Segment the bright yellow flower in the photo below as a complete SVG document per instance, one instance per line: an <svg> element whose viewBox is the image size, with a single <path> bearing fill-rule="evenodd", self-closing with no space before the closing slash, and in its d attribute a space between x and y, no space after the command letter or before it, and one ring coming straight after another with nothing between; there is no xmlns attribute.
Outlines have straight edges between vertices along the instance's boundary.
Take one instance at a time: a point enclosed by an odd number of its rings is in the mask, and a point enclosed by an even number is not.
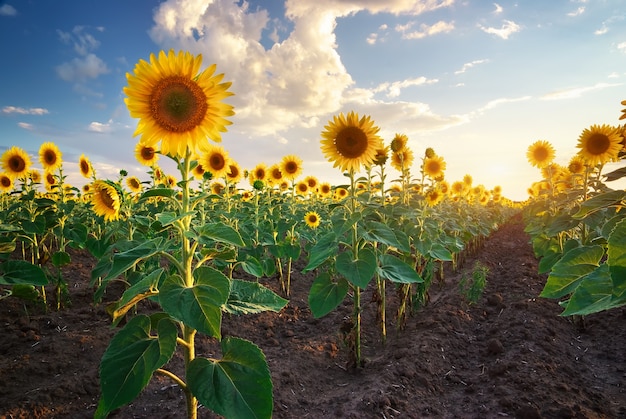
<svg viewBox="0 0 626 419"><path fill-rule="evenodd" d="M288 180L294 181L298 176L300 176L303 170L303 161L298 157L294 155L288 155L283 157L279 165L280 169L282 173L282 177Z"/></svg>
<svg viewBox="0 0 626 419"><path fill-rule="evenodd" d="M228 182L235 184L240 181L243 175L242 171L238 163L231 159L229 159L228 166L225 176Z"/></svg>
<svg viewBox="0 0 626 419"><path fill-rule="evenodd" d="M432 207L440 203L443 199L445 195L437 188L433 188L428 191L425 195L425 199L427 204Z"/></svg>
<svg viewBox="0 0 626 419"><path fill-rule="evenodd" d="M157 151L154 146L145 144L141 141L136 144L135 149L135 157L140 164L151 167L157 163L159 156Z"/></svg>
<svg viewBox="0 0 626 419"><path fill-rule="evenodd" d="M83 154L82 153L79 159L79 169L83 177L87 178L91 178L93 174L93 169L92 165L87 157Z"/></svg>
<svg viewBox="0 0 626 419"><path fill-rule="evenodd" d="M433 155L435 156L425 158L423 165L423 170L426 175L432 178L435 178L443 175L443 173L446 169L446 162L442 159L444 158L439 156Z"/></svg>
<svg viewBox="0 0 626 419"><path fill-rule="evenodd" d="M267 167L264 163L260 163L255 166L255 167L249 174L249 180L251 185L253 185L256 180L265 181L267 176Z"/></svg>
<svg viewBox="0 0 626 419"><path fill-rule="evenodd" d="M221 101L233 94L227 91L231 83L221 83L224 74L214 75L216 64L199 73L202 61L202 55L194 56L188 52L175 52L171 49L168 54L161 50L158 56L151 54L149 63L141 59L136 65L133 74L127 73L128 86L124 88L125 102L133 118L140 118L134 135L141 135L141 141L147 145L154 146L161 141L160 152L174 156L183 157L187 148L193 151L203 146L208 138L217 142L221 142L221 134L231 122L224 118L234 115L233 107Z"/></svg>
<svg viewBox="0 0 626 419"><path fill-rule="evenodd" d="M325 182L320 184L319 189L319 193L322 198L327 198L331 197L332 193L332 189L330 183Z"/></svg>
<svg viewBox="0 0 626 419"><path fill-rule="evenodd" d="M330 162L333 162L333 167L339 167L342 171L358 172L362 166L370 166L374 161L378 150L383 147L382 140L377 134L379 130L369 116L363 116L360 120L358 114L354 112L350 112L345 117L342 112L339 116L334 116L322 133L321 148L324 155Z"/></svg>
<svg viewBox="0 0 626 419"><path fill-rule="evenodd" d="M626 109L621 110L622 114L619 119L620 120L626 119ZM622 106L626 106L626 100L621 101L621 103Z"/></svg>
<svg viewBox="0 0 626 419"><path fill-rule="evenodd" d="M392 152L391 164L395 169L401 172L410 169L413 163L414 159L414 154L412 150L406 147L401 150L393 153Z"/></svg>
<svg viewBox="0 0 626 419"><path fill-rule="evenodd" d="M402 151L407 147L408 142L408 138L406 135L402 134L396 134L391 143L390 147L392 152L395 153Z"/></svg>
<svg viewBox="0 0 626 419"><path fill-rule="evenodd" d="M451 188L453 194L458 195L464 195L466 191L467 187L464 182L460 181L456 181L452 183Z"/></svg>
<svg viewBox="0 0 626 419"><path fill-rule="evenodd" d="M119 218L120 204L120 197L116 188L104 181L98 180L93 183L93 193L91 200L93 207L93 211L98 215L104 217L105 221L114 221Z"/></svg>
<svg viewBox="0 0 626 419"><path fill-rule="evenodd" d="M308 176L304 178L304 180L308 186L311 191L315 191L317 190L318 182L317 178L313 176Z"/></svg>
<svg viewBox="0 0 626 419"><path fill-rule="evenodd" d="M126 179L126 183L131 192L136 193L140 193L142 190L142 184L140 180L136 177L135 176L131 176Z"/></svg>
<svg viewBox="0 0 626 419"><path fill-rule="evenodd" d="M320 217L318 213L314 211L310 211L305 214L304 218L305 222L308 226L312 228L316 228L319 226L320 222Z"/></svg>
<svg viewBox="0 0 626 419"><path fill-rule="evenodd" d="M376 150L376 154L374 159L374 163L375 165L384 166L386 163L388 159L389 153L389 147L384 146Z"/></svg>
<svg viewBox="0 0 626 419"><path fill-rule="evenodd" d="M49 171L54 171L61 167L62 163L62 154L58 148L54 143L50 142L45 142L40 146L39 153L39 159L42 165L44 170Z"/></svg>
<svg viewBox="0 0 626 419"><path fill-rule="evenodd" d="M31 169L29 172L29 176L31 180L35 183L39 183L41 180L41 173L36 169Z"/></svg>
<svg viewBox="0 0 626 419"><path fill-rule="evenodd" d="M225 188L225 187L224 183L220 180L213 180L210 185L212 193L218 195L222 194Z"/></svg>
<svg viewBox="0 0 626 419"><path fill-rule="evenodd" d="M44 183L46 190L50 192L54 189L53 187L57 184L57 180L56 177L53 173L49 172L45 172L44 177Z"/></svg>
<svg viewBox="0 0 626 419"><path fill-rule="evenodd" d="M202 166L205 171L209 171L213 175L213 179L220 178L226 175L229 169L229 164L230 160L226 151L221 146L210 144L208 144L204 147L203 152L198 161Z"/></svg>
<svg viewBox="0 0 626 419"><path fill-rule="evenodd" d="M4 173L0 173L0 190L4 192L8 192L12 190L13 188L13 180L8 176Z"/></svg>
<svg viewBox="0 0 626 419"><path fill-rule="evenodd" d="M193 167L192 172L193 175L195 179L200 180L202 180L204 177L205 170L201 163L197 162L197 164Z"/></svg>
<svg viewBox="0 0 626 419"><path fill-rule="evenodd" d="M295 187L296 193L299 195L306 195L309 191L309 187L307 182L305 181L301 181L297 183Z"/></svg>
<svg viewBox="0 0 626 419"><path fill-rule="evenodd" d="M348 191L346 188L342 187L339 187L335 189L334 198L338 200L341 200L347 197L348 195Z"/></svg>
<svg viewBox="0 0 626 419"><path fill-rule="evenodd" d="M592 125L589 129L584 129L579 138L577 146L580 150L577 154L584 159L588 166L594 166L612 161L617 160L618 154L622 149L622 138L616 127L604 124L602 125Z"/></svg>
<svg viewBox="0 0 626 419"><path fill-rule="evenodd" d="M13 146L4 152L2 156L2 165L6 175L12 179L14 179L27 176L31 163L30 157L28 155L23 149Z"/></svg>
<svg viewBox="0 0 626 419"><path fill-rule="evenodd" d="M531 165L539 168L543 168L547 166L551 163L555 156L555 152L554 147L547 141L543 140L539 140L534 143L530 145L527 151L527 158Z"/></svg>
<svg viewBox="0 0 626 419"><path fill-rule="evenodd" d="M282 172L279 165L278 164L274 164L268 168L268 174L267 178L269 184L273 186L279 185L283 181L283 177Z"/></svg>
<svg viewBox="0 0 626 419"><path fill-rule="evenodd" d="M467 187L471 187L472 183L473 183L473 179L471 175L467 174L463 176L463 182Z"/></svg>
<svg viewBox="0 0 626 419"><path fill-rule="evenodd" d="M165 177L165 181L164 184L170 188L173 188L177 186L177 178L173 175L168 175Z"/></svg>

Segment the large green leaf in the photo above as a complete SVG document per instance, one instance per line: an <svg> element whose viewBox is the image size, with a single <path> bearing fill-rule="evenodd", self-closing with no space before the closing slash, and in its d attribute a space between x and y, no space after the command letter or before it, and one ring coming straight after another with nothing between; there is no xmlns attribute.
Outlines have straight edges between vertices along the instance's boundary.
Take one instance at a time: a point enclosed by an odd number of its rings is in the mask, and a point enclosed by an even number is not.
<svg viewBox="0 0 626 419"><path fill-rule="evenodd" d="M178 221L187 217L195 215L196 213L195 211L192 211L180 214L174 212L163 212L155 215L156 220L164 227L173 224Z"/></svg>
<svg viewBox="0 0 626 419"><path fill-rule="evenodd" d="M226 304L222 309L231 314L250 314L268 311L279 312L289 301L281 297L268 288L257 282L253 282L235 279L231 281L230 294Z"/></svg>
<svg viewBox="0 0 626 419"><path fill-rule="evenodd" d="M608 257L607 262L610 271L613 287L613 294L618 297L623 296L626 292L626 218L625 218L617 224L609 236L608 243Z"/></svg>
<svg viewBox="0 0 626 419"><path fill-rule="evenodd" d="M625 199L626 199L626 191L622 190L617 190L597 195L589 199L582 203L580 208L578 212L572 216L574 218L581 219L591 212L619 203Z"/></svg>
<svg viewBox="0 0 626 419"><path fill-rule="evenodd" d="M230 280L218 270L203 265L194 271L195 282L193 286L187 287L179 275L173 275L165 279L159 291L159 301L164 310L174 318L181 321L186 325L215 338L221 339L222 307L228 299L230 288Z"/></svg>
<svg viewBox="0 0 626 419"><path fill-rule="evenodd" d="M319 318L324 316L334 310L344 299L347 294L349 288L349 284L345 278L341 277L334 281L329 273L325 272L320 275L314 280L309 293L308 300L309 306L314 317Z"/></svg>
<svg viewBox="0 0 626 419"><path fill-rule="evenodd" d="M379 258L381 266L378 269L380 276L391 281L391 282L408 284L413 283L421 283L423 280L412 266L392 255L388 254L382 254Z"/></svg>
<svg viewBox="0 0 626 419"><path fill-rule="evenodd" d="M135 247L126 251L115 254L112 263L111 268L103 279L104 280L115 278L141 261L153 256L163 250L161 246L163 239L158 237L143 243L142 243Z"/></svg>
<svg viewBox="0 0 626 419"><path fill-rule="evenodd" d="M391 228L384 223L376 221L367 222L363 231L362 232L362 236L369 241L374 241L396 248L402 252L410 252L410 246L408 242L401 242Z"/></svg>
<svg viewBox="0 0 626 419"><path fill-rule="evenodd" d="M161 277L164 272L164 268L159 268L142 277L139 281L124 291L121 298L116 304L112 314L113 322L115 325L121 320L126 313L140 301L158 294L158 287Z"/></svg>
<svg viewBox="0 0 626 419"><path fill-rule="evenodd" d="M233 228L223 223L207 223L195 229L200 238L208 238L212 240L240 247L246 246L239 232Z"/></svg>
<svg viewBox="0 0 626 419"><path fill-rule="evenodd" d="M362 288L366 288L368 284L373 277L377 267L377 262L375 252L368 248L364 248L359 251L358 259L354 260L352 252L348 251L341 253L337 256L335 267L338 273L345 277L352 285Z"/></svg>
<svg viewBox="0 0 626 419"><path fill-rule="evenodd" d="M613 287L608 267L606 264L602 264L592 272L585 276L579 285L572 294L569 300L567 301L565 310L560 314L564 316L571 315L586 315L597 312L606 310L613 307L612 298Z"/></svg>
<svg viewBox="0 0 626 419"><path fill-rule="evenodd" d="M158 336L151 335L152 323L150 318L144 315L140 315L130 320L114 337L103 355L100 366L100 375L101 395L94 418L104 418L113 410L134 400L148 383L155 371L169 361L176 348L177 330L175 324L169 319L165 318L160 320L157 325Z"/></svg>
<svg viewBox="0 0 626 419"><path fill-rule="evenodd" d="M329 232L320 238L316 244L309 250L309 261L307 265L303 270L303 274L316 268L326 261L327 259L336 254L338 250L337 235L333 232Z"/></svg>
<svg viewBox="0 0 626 419"><path fill-rule="evenodd" d="M428 253L431 258L442 261L452 261L452 254L443 244L439 243L433 243Z"/></svg>
<svg viewBox="0 0 626 419"><path fill-rule="evenodd" d="M0 284L5 285L13 285L17 284L28 285L44 285L48 284L48 280L43 270L38 266L22 260L8 260L0 265Z"/></svg>
<svg viewBox="0 0 626 419"><path fill-rule="evenodd" d="M270 374L264 354L258 347L251 342L239 338L227 337L221 343L223 358L219 360L196 358L190 363L187 373L188 386L192 392L203 405L216 413L225 417L242 419L249 418L271 418L273 407L272 383Z"/></svg>
<svg viewBox="0 0 626 419"><path fill-rule="evenodd" d="M563 256L554 266L540 295L541 297L550 298L560 298L573 292L585 276L593 271L599 266L599 262L604 254L603 248L598 245L593 246L581 246L568 251Z"/></svg>

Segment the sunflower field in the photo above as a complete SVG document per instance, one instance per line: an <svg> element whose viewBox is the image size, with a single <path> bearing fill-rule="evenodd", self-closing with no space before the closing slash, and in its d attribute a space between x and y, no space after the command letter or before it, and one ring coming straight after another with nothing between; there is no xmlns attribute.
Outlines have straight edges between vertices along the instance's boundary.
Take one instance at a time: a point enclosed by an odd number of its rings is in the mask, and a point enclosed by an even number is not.
<svg viewBox="0 0 626 419"><path fill-rule="evenodd" d="M100 179L88 157L82 154L77 169L89 181L81 190L67 184L61 149L49 141L41 145L38 157L45 173L33 169L30 155L17 146L3 153L0 186L1 300L9 297L40 301L47 309L60 310L70 303L60 267L73 264L67 247L86 251L98 260L90 278L97 304L112 284L124 284L122 297L107 310L118 329L100 362L101 395L95 417L103 417L134 400L157 373L171 379L185 394L188 418L196 418L199 403L225 417L271 417L273 408L272 383L264 353L251 341L221 334L223 315L242 316L266 311L281 312L289 303L293 266L298 259L306 261L302 271L315 273L307 301L314 316L320 319L348 299L352 307L347 348L352 368L362 368L361 328L378 328L384 340L387 335L386 297L391 291L400 296L393 322L400 330L410 314L427 304L430 284L443 279L445 262L455 269L495 230L523 207L503 197L499 186L491 190L473 183L471 175L450 183L445 179L446 161L430 147L417 157L403 134L397 134L386 146L373 119L353 112L337 115L321 130L321 150L326 159L346 176L345 184L331 185L304 174L300 157L286 154L281 161L244 170L219 144L235 110L223 101L233 94L214 64L201 72L202 57L183 52L161 52L137 63L124 91L131 116L138 119L134 154L151 178L146 183L122 170L117 179ZM595 125L581 135L578 154L566 169L553 163L554 150L547 141L536 142L528 150L529 162L541 169L543 178L528 191L532 197L523 209L542 274L550 272L542 297L564 298L565 314L586 314L626 303L626 224L623 209L626 192L610 190L603 181L626 176L624 168L603 175L604 164L625 157L623 130ZM377 324L361 324L361 291L373 287L379 311ZM221 358L197 357L195 340L198 333L220 342ZM176 375L166 365L177 350L184 355L184 375ZM170 159L178 167L176 176L163 174L158 159ZM144 315L137 307L143 299L160 307ZM259 278L276 278L274 291L258 282ZM388 176L389 165L401 175L395 179ZM54 296L46 295L45 285L53 285Z"/></svg>

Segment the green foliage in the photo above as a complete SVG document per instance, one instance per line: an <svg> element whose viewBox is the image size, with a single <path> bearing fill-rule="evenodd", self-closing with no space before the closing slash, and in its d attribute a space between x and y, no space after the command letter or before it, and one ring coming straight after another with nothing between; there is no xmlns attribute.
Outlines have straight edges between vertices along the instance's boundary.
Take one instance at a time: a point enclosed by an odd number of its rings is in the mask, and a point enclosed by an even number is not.
<svg viewBox="0 0 626 419"><path fill-rule="evenodd" d="M489 273L489 268L484 265L479 261L475 262L470 278L464 274L459 283L459 290L469 304L475 304L483 294L487 281L487 277Z"/></svg>

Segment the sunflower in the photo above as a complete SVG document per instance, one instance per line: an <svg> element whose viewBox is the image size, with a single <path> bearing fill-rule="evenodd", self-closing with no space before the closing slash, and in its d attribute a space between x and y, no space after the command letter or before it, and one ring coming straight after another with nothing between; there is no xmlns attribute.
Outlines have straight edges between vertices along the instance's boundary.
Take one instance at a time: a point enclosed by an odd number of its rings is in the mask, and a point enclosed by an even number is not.
<svg viewBox="0 0 626 419"><path fill-rule="evenodd" d="M345 117L342 112L339 116L334 116L332 121L327 125L322 133L321 148L323 153L328 160L333 163L333 167L338 167L344 171L355 172L359 171L361 166L369 166L375 161L377 150L383 147L382 140L377 134L379 130L369 116L363 116L360 120L358 114L354 112L350 112Z"/></svg>
<svg viewBox="0 0 626 419"><path fill-rule="evenodd" d="M242 171L238 163L231 159L229 159L228 166L225 176L228 182L235 184L240 181L243 175Z"/></svg>
<svg viewBox="0 0 626 419"><path fill-rule="evenodd" d="M57 183L57 179L55 175L53 173L49 172L45 172L44 177L44 184L47 191L52 191Z"/></svg>
<svg viewBox="0 0 626 419"><path fill-rule="evenodd" d="M31 165L31 160L27 153L19 147L13 146L4 152L2 156L2 165L6 175L14 179L27 176Z"/></svg>
<svg viewBox="0 0 626 419"><path fill-rule="evenodd" d="M308 176L304 178L304 180L308 185L309 189L313 190L314 192L317 188L318 184L319 183L317 178L314 176Z"/></svg>
<svg viewBox="0 0 626 419"><path fill-rule="evenodd" d="M82 154L79 159L79 168L82 175L86 178L91 178L93 174L93 167L88 158L83 154Z"/></svg>
<svg viewBox="0 0 626 419"><path fill-rule="evenodd" d="M297 177L301 175L303 168L302 166L303 162L300 158L294 155L288 155L283 157L279 165L283 177L288 180L294 181Z"/></svg>
<svg viewBox="0 0 626 419"><path fill-rule="evenodd" d="M105 221L114 221L119 218L120 204L120 196L117 189L113 186L106 182L101 180L98 180L93 183L93 194L91 200L93 207L93 211L98 215L104 217Z"/></svg>
<svg viewBox="0 0 626 419"><path fill-rule="evenodd" d="M83 185L82 190L83 194L89 194L92 190L92 185L89 183L87 183Z"/></svg>
<svg viewBox="0 0 626 419"><path fill-rule="evenodd" d="M31 169L29 172L29 176L33 183L40 183L41 179L41 173L36 169Z"/></svg>
<svg viewBox="0 0 626 419"><path fill-rule="evenodd" d="M161 50L158 56L151 54L149 63L141 59L136 65L133 74L127 73L128 86L124 88L125 102L133 118L140 118L134 136L141 134L141 140L147 145L153 146L161 142L160 152L174 156L183 157L187 147L194 151L203 144L207 137L216 142L221 142L221 134L231 122L224 118L234 115L233 107L221 101L233 94L227 91L231 83L221 83L224 74L214 75L216 64L199 73L202 61L202 55L194 56L188 52L175 52L171 49L168 54Z"/></svg>
<svg viewBox="0 0 626 419"><path fill-rule="evenodd" d="M348 195L348 191L346 188L342 187L336 187L334 195L335 199L340 200L341 200L347 197Z"/></svg>
<svg viewBox="0 0 626 419"><path fill-rule="evenodd" d="M253 185L256 180L265 181L267 176L267 168L266 164L262 163L258 163L255 167L249 174L249 180L251 185Z"/></svg>
<svg viewBox="0 0 626 419"><path fill-rule="evenodd" d="M280 185L280 184L283 180L283 175L280 167L278 164L274 164L268 168L268 183L273 186Z"/></svg>
<svg viewBox="0 0 626 419"><path fill-rule="evenodd" d="M151 167L157 162L159 157L158 152L152 145L147 145L140 141L136 144L135 149L135 157L140 164Z"/></svg>
<svg viewBox="0 0 626 419"><path fill-rule="evenodd" d="M301 181L297 183L295 187L296 193L299 195L306 195L309 191L309 187L307 182L305 181Z"/></svg>
<svg viewBox="0 0 626 419"><path fill-rule="evenodd" d="M225 189L225 186L223 182L219 180L216 180L210 183L212 184L210 185L212 193L217 195L221 195Z"/></svg>
<svg viewBox="0 0 626 419"><path fill-rule="evenodd" d="M465 176L464 174L463 180L462 180L466 187L467 185L468 189L472 184L473 183L473 179L471 175L467 174Z"/></svg>
<svg viewBox="0 0 626 419"><path fill-rule="evenodd" d="M193 167L192 172L193 175L196 180L203 180L205 172L204 168L201 163L198 163Z"/></svg>
<svg viewBox="0 0 626 419"><path fill-rule="evenodd" d="M456 195L463 195L466 191L466 186L464 182L460 181L456 181L452 183L451 188L452 193Z"/></svg>
<svg viewBox="0 0 626 419"><path fill-rule="evenodd" d="M543 168L551 163L555 156L555 151L552 145L547 141L543 140L539 140L534 143L530 145L527 151L527 158L531 165L539 168Z"/></svg>
<svg viewBox="0 0 626 419"><path fill-rule="evenodd" d="M58 148L54 143L50 142L45 142L40 146L39 153L39 159L42 165L44 170L49 171L54 171L61 167L62 163L62 154Z"/></svg>
<svg viewBox="0 0 626 419"><path fill-rule="evenodd" d="M13 188L13 180L8 176L4 173L0 173L0 190L3 192L8 192L12 190Z"/></svg>
<svg viewBox="0 0 626 419"><path fill-rule="evenodd" d="M401 150L393 153L392 154L391 165L397 170L401 172L408 169L412 166L414 158L414 154L412 150L406 147Z"/></svg>
<svg viewBox="0 0 626 419"><path fill-rule="evenodd" d="M402 134L396 134L394 138L392 139L390 147L391 147L391 151L395 153L404 150L406 147L408 142L408 138L406 135Z"/></svg>
<svg viewBox="0 0 626 419"><path fill-rule="evenodd" d="M205 171L211 172L214 178L220 178L226 175L226 174L229 169L229 164L230 160L226 151L222 147L208 143L203 149L203 154L199 157L198 163L201 164Z"/></svg>
<svg viewBox="0 0 626 419"><path fill-rule="evenodd" d="M436 156L436 154L433 148L429 147L425 149L425 154L424 154L426 158L432 158Z"/></svg>
<svg viewBox="0 0 626 419"><path fill-rule="evenodd" d="M585 162L580 156L576 155L570 159L568 166L568 169L571 174L581 174L584 172L585 168Z"/></svg>
<svg viewBox="0 0 626 419"><path fill-rule="evenodd" d="M332 194L332 189L330 183L326 182L320 184L319 189L319 193L322 198L330 198Z"/></svg>
<svg viewBox="0 0 626 419"><path fill-rule="evenodd" d="M446 162L442 159L444 158L439 156L435 155L431 157L426 157L423 164L423 170L425 174L433 179L443 175L443 173L446 169Z"/></svg>
<svg viewBox="0 0 626 419"><path fill-rule="evenodd" d="M621 110L622 114L619 119L620 120L626 119L626 109ZM621 103L622 106L626 106L626 100L621 101Z"/></svg>
<svg viewBox="0 0 626 419"><path fill-rule="evenodd" d="M577 147L581 149L578 153L585 161L588 166L594 166L612 161L617 160L618 154L622 149L622 138L617 128L604 124L602 125L593 125L589 128L584 130L581 134L578 141Z"/></svg>
<svg viewBox="0 0 626 419"><path fill-rule="evenodd" d="M173 175L166 175L165 178L164 185L168 186L169 188L173 188L177 186L177 180L175 176Z"/></svg>
<svg viewBox="0 0 626 419"><path fill-rule="evenodd" d="M126 183L131 192L136 193L140 193L142 190L142 186L141 182L137 177L133 176L126 178Z"/></svg>
<svg viewBox="0 0 626 419"><path fill-rule="evenodd" d="M315 228L314 229L318 227L320 223L320 217L318 213L314 211L310 211L305 214L304 219L305 223L311 228Z"/></svg>
<svg viewBox="0 0 626 419"><path fill-rule="evenodd" d="M444 194L437 188L433 188L428 191L425 195L425 199L427 204L432 207L438 204L443 200L444 196Z"/></svg>
<svg viewBox="0 0 626 419"><path fill-rule="evenodd" d="M373 164L380 166L384 166L386 163L388 159L389 152L389 148L388 146L386 147L384 146L376 150L376 153Z"/></svg>

